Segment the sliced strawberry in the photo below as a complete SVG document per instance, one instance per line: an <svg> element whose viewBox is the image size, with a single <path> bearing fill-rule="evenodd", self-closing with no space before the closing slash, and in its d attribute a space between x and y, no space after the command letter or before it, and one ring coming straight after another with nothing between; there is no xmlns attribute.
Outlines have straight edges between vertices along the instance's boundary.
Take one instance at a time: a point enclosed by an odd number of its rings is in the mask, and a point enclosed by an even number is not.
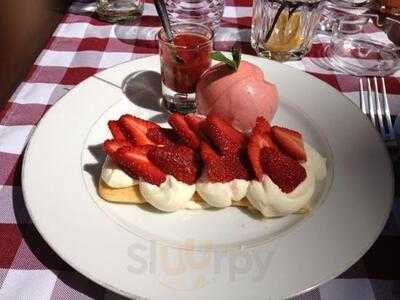
<svg viewBox="0 0 400 300"><path fill-rule="evenodd" d="M219 156L210 145L202 141L200 150L201 152L201 156L204 162L211 162L219 159Z"/></svg>
<svg viewBox="0 0 400 300"><path fill-rule="evenodd" d="M222 161L226 164L230 164L233 166L231 167L235 169L235 178L240 179L249 180L254 178L254 176L252 170L251 165L246 154L246 152L239 152L237 153L231 154L229 153L223 156L224 160Z"/></svg>
<svg viewBox="0 0 400 300"><path fill-rule="evenodd" d="M127 141L118 141L114 139L108 139L110 140L106 140L103 144L103 148L106 153L110 156L112 157L117 151L120 148L126 146L131 146L131 144Z"/></svg>
<svg viewBox="0 0 400 300"><path fill-rule="evenodd" d="M260 160L260 154L262 149L266 147L275 149L279 149L268 135L263 135L255 133L253 129L247 147L248 157L250 161L254 171L255 175L258 180L261 180L263 175L263 171Z"/></svg>
<svg viewBox="0 0 400 300"><path fill-rule="evenodd" d="M187 124L184 116L178 113L175 113L170 116L168 121L169 123L181 138L183 144L193 149L198 149L200 146L201 139L197 136L195 132L190 128L188 124Z"/></svg>
<svg viewBox="0 0 400 300"><path fill-rule="evenodd" d="M198 137L198 138L203 139L205 138L204 130L206 122L206 117L202 115L196 114L188 114L184 116L186 122L192 130Z"/></svg>
<svg viewBox="0 0 400 300"><path fill-rule="evenodd" d="M154 147L149 151L148 156L151 162L152 162L164 172L173 176L178 180L184 182L188 184L194 184L199 177L200 176L201 166L199 158L195 152L190 148L182 145L176 146Z"/></svg>
<svg viewBox="0 0 400 300"><path fill-rule="evenodd" d="M277 126L273 126L271 132L272 130L272 136L276 143L280 146L281 150L293 158L299 161L306 161L306 155L303 141L301 133L293 130L282 127Z"/></svg>
<svg viewBox="0 0 400 300"><path fill-rule="evenodd" d="M213 182L228 182L234 179L235 175L231 168L227 166L224 166L221 160L219 155L211 147L211 146L206 143L201 143L201 154L204 165L204 171L206 175L208 181Z"/></svg>
<svg viewBox="0 0 400 300"><path fill-rule="evenodd" d="M150 128L147 132L146 136L153 142L157 145L160 146L170 145L174 145L179 142L179 137L176 132L172 129L168 128L154 127L156 128Z"/></svg>
<svg viewBox="0 0 400 300"><path fill-rule="evenodd" d="M227 122L223 119L215 115L208 115L206 120L205 129L206 134L212 141L220 151L223 154L229 153L236 152L240 151L245 145L245 138L242 133L234 128Z"/></svg>
<svg viewBox="0 0 400 300"><path fill-rule="evenodd" d="M271 127L267 120L264 117L260 116L258 117L257 117L255 126L252 131L252 134L259 134L263 135L267 134L268 136L271 132Z"/></svg>
<svg viewBox="0 0 400 300"><path fill-rule="evenodd" d="M158 186L166 180L166 174L162 171L156 166L148 159L147 155L150 150L156 147L147 145L145 146L138 146L122 147L116 152L114 157L118 164L120 164L123 169L128 172L129 175L135 178L139 178L149 183L154 184Z"/></svg>
<svg viewBox="0 0 400 300"><path fill-rule="evenodd" d="M251 175L249 171L248 164L243 159L238 152L234 153L228 153L225 155L218 155L215 151L211 146L204 142L201 145L201 155L203 160L204 166L204 170L208 180L211 182L228 182L235 179L243 179L247 180L251 179Z"/></svg>
<svg viewBox="0 0 400 300"><path fill-rule="evenodd" d="M303 166L297 161L286 155L282 153L277 150L270 148L263 148L261 151L261 158L262 166L264 171L271 179L275 184L279 186L281 190L285 193L289 193L293 191L300 183L304 181L307 175L305 170Z"/></svg>
<svg viewBox="0 0 400 300"><path fill-rule="evenodd" d="M108 122L108 126L115 140L120 141L127 141L128 139L126 134L122 126L120 126L119 122L115 120L111 120Z"/></svg>
<svg viewBox="0 0 400 300"><path fill-rule="evenodd" d="M146 135L149 129L154 128L159 128L160 126L153 122L144 120L133 116L128 114L121 116L118 123L122 126L125 131L133 141L135 145L154 145L155 143L150 140Z"/></svg>

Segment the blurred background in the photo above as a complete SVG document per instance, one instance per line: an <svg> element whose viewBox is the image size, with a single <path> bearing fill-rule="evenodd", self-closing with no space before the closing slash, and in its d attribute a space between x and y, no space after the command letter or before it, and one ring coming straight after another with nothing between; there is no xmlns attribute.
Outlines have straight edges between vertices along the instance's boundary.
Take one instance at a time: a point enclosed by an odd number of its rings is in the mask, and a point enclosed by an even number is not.
<svg viewBox="0 0 400 300"><path fill-rule="evenodd" d="M71 0L1 0L0 3L0 101L0 107L4 105L21 80L25 78L35 59L43 48L51 35L62 18Z"/></svg>

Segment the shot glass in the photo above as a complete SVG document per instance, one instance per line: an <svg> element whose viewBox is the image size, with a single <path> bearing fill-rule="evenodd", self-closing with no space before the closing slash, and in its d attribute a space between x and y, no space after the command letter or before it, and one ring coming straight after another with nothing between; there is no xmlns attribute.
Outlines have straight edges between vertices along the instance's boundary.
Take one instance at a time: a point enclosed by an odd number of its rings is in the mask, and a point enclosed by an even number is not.
<svg viewBox="0 0 400 300"><path fill-rule="evenodd" d="M169 42L163 29L161 29L158 34L161 71L163 105L169 112L179 112L184 114L196 111L195 95L196 85L203 72L210 67L211 63L210 53L213 47L213 31L208 27L200 24L192 23L182 23L171 26L174 37L173 42Z"/></svg>
<svg viewBox="0 0 400 300"><path fill-rule="evenodd" d="M295 60L300 59L310 50L313 36L314 37L319 20L322 7L322 1L318 0L254 0L253 5L253 10L251 36L251 43L258 55L280 61Z"/></svg>

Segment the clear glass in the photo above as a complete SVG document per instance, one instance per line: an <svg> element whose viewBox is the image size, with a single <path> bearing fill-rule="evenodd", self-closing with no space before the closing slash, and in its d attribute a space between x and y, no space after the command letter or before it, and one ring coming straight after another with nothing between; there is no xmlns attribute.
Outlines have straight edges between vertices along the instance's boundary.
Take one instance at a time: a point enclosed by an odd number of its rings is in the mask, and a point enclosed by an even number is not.
<svg viewBox="0 0 400 300"><path fill-rule="evenodd" d="M258 55L280 61L295 60L300 59L309 51L319 20L322 5L320 1L298 1L276 0L254 0L253 5L253 11L251 35L251 43Z"/></svg>
<svg viewBox="0 0 400 300"><path fill-rule="evenodd" d="M334 24L332 28L332 36L331 41L327 50L326 60L329 62L330 66L336 70L346 73L359 76L387 76L400 68L400 47L396 46L382 31L382 35L375 35L370 32L378 32L380 27L388 28L392 28L395 24L399 25L398 21L394 20L386 19L384 24L379 23L377 16L373 15L345 15L338 19Z"/></svg>
<svg viewBox="0 0 400 300"><path fill-rule="evenodd" d="M166 0L166 4L167 10L171 23L178 24L184 22L199 23L210 27L214 30L219 26L224 10L224 0Z"/></svg>
<svg viewBox="0 0 400 300"><path fill-rule="evenodd" d="M162 88L163 104L166 109L171 112L189 113L196 111L195 93L196 85L203 72L210 67L211 63L210 53L213 47L213 31L208 27L200 24L190 23L177 24L172 26L172 30L174 37L174 44L168 41L163 29L158 33Z"/></svg>
<svg viewBox="0 0 400 300"><path fill-rule="evenodd" d="M369 5L374 0L331 0L329 1L328 1L330 6L337 8L347 9L350 8L360 8Z"/></svg>
<svg viewBox="0 0 400 300"><path fill-rule="evenodd" d="M333 24L340 18L345 15L350 14L360 15L365 13L369 10L372 9L376 2L372 0L330 0L324 2L319 25L319 31L329 34L331 33Z"/></svg>
<svg viewBox="0 0 400 300"><path fill-rule="evenodd" d="M144 0L97 0L97 8L96 12L100 19L110 22L131 21L136 19L142 15L144 6Z"/></svg>

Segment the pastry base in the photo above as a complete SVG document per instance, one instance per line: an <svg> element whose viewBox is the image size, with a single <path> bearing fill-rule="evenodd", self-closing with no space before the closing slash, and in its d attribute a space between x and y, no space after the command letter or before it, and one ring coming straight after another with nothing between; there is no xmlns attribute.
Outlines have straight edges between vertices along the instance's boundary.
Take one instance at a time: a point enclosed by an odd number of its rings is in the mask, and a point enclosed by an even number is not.
<svg viewBox="0 0 400 300"><path fill-rule="evenodd" d="M99 180L98 191L100 197L107 201L116 203L137 204L142 204L147 202L145 200L142 196L137 185L125 188L112 188L107 185L102 179Z"/></svg>
<svg viewBox="0 0 400 300"><path fill-rule="evenodd" d="M112 188L107 185L101 178L98 185L98 192L101 198L107 201L115 203L136 204L143 204L147 202L140 193L138 185L133 186L125 188ZM232 206L241 207L246 208L252 211L257 210L252 206L247 198L244 198L239 201L232 201ZM302 214L310 212L310 205L300 209L296 214ZM202 202L204 201L197 192L193 195L192 200L198 202Z"/></svg>
<svg viewBox="0 0 400 300"><path fill-rule="evenodd" d="M136 204L141 204L146 203L146 201L141 194L137 185L125 188L112 188L107 185L101 178L98 185L98 192L101 198L107 201L115 203ZM251 205L247 198L244 198L239 201L233 201L231 206L250 207ZM192 200L198 202L204 202L197 192L193 195Z"/></svg>

